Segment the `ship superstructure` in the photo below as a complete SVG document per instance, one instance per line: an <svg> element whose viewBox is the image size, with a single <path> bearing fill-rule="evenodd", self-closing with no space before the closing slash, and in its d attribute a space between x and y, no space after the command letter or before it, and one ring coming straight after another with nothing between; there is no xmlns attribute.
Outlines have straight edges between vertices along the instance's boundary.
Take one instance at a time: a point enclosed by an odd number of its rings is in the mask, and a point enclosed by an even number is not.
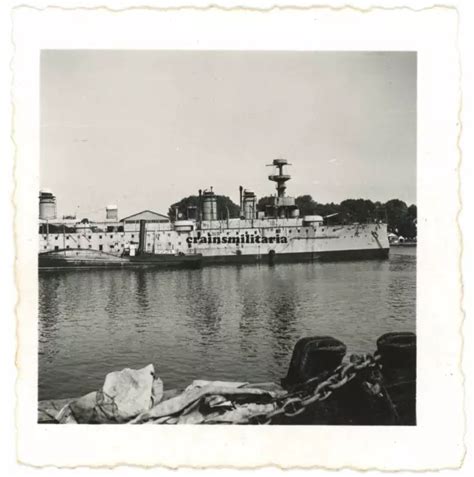
<svg viewBox="0 0 474 477"><path fill-rule="evenodd" d="M85 224L84 230L42 222L40 229L40 252L87 248L120 256L140 253L185 255L202 254L202 263L237 263L357 259L388 258L389 244L386 224L375 220L370 223L336 224L319 215L307 215L301 217L294 198L286 195L286 184L292 177L283 169L290 164L284 159L275 159L271 165L275 170L267 178L276 184L276 192L264 211L257 211L257 198L254 192L240 186L240 218L230 218L228 211L224 218L218 216L216 195L212 188L199 192L199 206L189 207L186 219L178 217L174 222L163 221L139 220L134 224L113 226L109 223L106 228L95 227L90 224ZM53 227L56 232L52 233L48 227Z"/></svg>

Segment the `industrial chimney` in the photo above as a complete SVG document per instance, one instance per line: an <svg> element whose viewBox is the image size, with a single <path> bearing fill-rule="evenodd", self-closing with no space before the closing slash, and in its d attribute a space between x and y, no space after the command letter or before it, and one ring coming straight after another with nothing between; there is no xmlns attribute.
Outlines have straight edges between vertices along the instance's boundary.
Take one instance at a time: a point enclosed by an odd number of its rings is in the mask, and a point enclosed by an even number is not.
<svg viewBox="0 0 474 477"><path fill-rule="evenodd" d="M42 220L52 220L56 219L56 198L52 192L48 189L44 189L40 191L39 198L39 218Z"/></svg>
<svg viewBox="0 0 474 477"><path fill-rule="evenodd" d="M118 209L117 205L107 205L106 208L106 220L108 221L117 222L118 220Z"/></svg>

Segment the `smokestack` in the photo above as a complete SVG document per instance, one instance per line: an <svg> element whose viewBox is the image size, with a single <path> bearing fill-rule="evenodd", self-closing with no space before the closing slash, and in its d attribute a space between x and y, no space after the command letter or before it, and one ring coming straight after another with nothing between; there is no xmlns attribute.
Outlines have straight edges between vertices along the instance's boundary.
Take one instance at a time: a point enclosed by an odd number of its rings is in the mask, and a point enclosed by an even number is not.
<svg viewBox="0 0 474 477"><path fill-rule="evenodd" d="M243 216L243 186L240 185L239 188L240 206L240 218L244 217Z"/></svg>
<svg viewBox="0 0 474 477"><path fill-rule="evenodd" d="M217 220L217 199L211 187L211 190L205 190L202 195L203 207L203 221L213 221Z"/></svg>
<svg viewBox="0 0 474 477"><path fill-rule="evenodd" d="M44 189L40 191L39 200L39 218L45 220L52 220L56 219L56 198L52 192L48 189Z"/></svg>
<svg viewBox="0 0 474 477"><path fill-rule="evenodd" d="M107 205L106 208L106 219L107 221L111 221L118 222L118 209L117 205Z"/></svg>
<svg viewBox="0 0 474 477"><path fill-rule="evenodd" d="M187 216L188 220L197 220L197 207L193 206L188 206L187 209Z"/></svg>
<svg viewBox="0 0 474 477"><path fill-rule="evenodd" d="M139 254L143 254L146 250L146 220L142 219L140 220L139 239L139 243L138 252Z"/></svg>
<svg viewBox="0 0 474 477"><path fill-rule="evenodd" d="M203 190L199 189L198 213L199 224L200 223L202 222L202 191Z"/></svg>

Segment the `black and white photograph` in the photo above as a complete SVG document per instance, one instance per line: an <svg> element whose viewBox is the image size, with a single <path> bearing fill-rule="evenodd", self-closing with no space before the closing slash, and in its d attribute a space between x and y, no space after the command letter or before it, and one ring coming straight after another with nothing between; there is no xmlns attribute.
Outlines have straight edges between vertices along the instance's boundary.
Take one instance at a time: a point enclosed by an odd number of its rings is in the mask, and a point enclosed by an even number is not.
<svg viewBox="0 0 474 477"><path fill-rule="evenodd" d="M40 148L37 243L38 251L38 424L190 424L400 426L417 426L417 51L268 51L45 49L41 51L39 96Z"/></svg>
<svg viewBox="0 0 474 477"><path fill-rule="evenodd" d="M467 398L470 344L469 293L464 272L471 244L463 229L469 215L467 172L473 136L465 132L468 75L462 61L462 15L454 4L409 7L391 2L311 5L300 0L289 4L247 0L208 5L202 0L183 2L62 0L56 5L19 5L11 10L10 61L8 65L11 161L0 181L6 182L14 234L3 233L1 254L13 246L11 283L1 278L3 307L11 308L14 320L4 319L2 353L10 356L12 413L2 403L4 428L14 428L15 463L24 467L129 473L153 467L165 472L210 469L271 473L288 470L404 472L460 469L466 462ZM6 380L2 397L9 397Z"/></svg>

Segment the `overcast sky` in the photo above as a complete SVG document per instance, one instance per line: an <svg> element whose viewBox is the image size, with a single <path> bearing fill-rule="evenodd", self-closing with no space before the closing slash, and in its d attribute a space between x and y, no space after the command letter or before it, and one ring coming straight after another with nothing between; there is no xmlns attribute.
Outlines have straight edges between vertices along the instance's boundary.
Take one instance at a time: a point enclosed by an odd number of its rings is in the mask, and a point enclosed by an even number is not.
<svg viewBox="0 0 474 477"><path fill-rule="evenodd" d="M274 158L283 157L294 165L288 169L293 178L288 184L287 195L311 194L318 202L339 202L347 198L364 198L383 201L397 197L409 203L416 203L416 53L273 52L84 51L42 51L41 60L41 155L40 182L42 188L49 188L56 194L59 215L77 212L80 217L103 219L105 204L117 203L120 218L146 208L165 213L171 203L212 185L217 193L230 196L238 204L238 185L254 190L260 196L275 193L274 184L266 180L270 169L266 167Z"/></svg>

